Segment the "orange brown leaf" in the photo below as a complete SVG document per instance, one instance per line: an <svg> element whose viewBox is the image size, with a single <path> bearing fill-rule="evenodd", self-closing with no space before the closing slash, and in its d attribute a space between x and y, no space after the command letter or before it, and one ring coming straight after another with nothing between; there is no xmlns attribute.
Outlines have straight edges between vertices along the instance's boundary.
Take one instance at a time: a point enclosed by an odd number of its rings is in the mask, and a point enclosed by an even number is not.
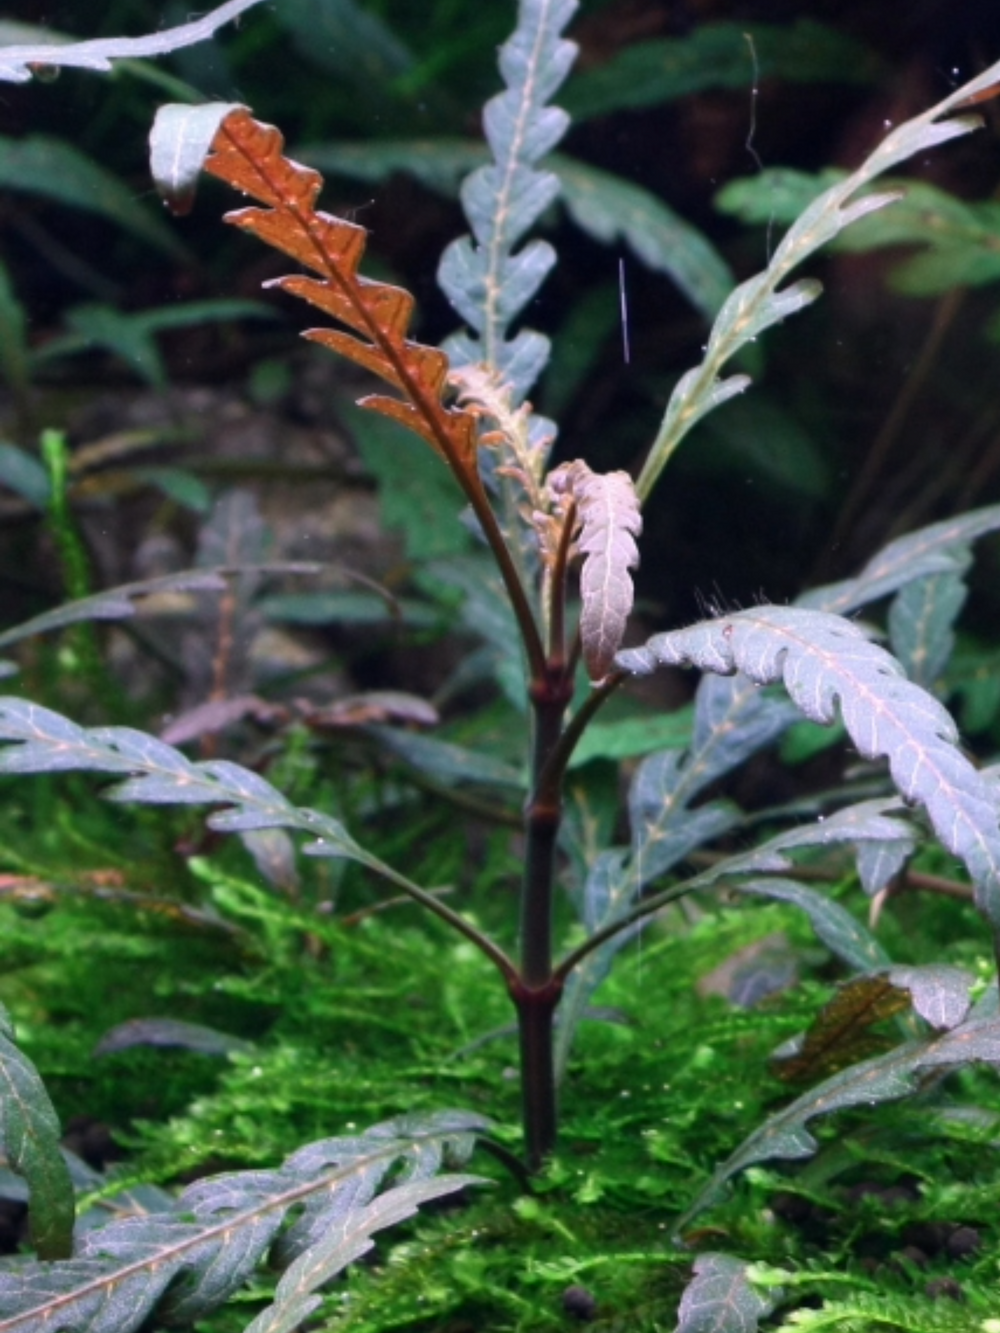
<svg viewBox="0 0 1000 1333"><path fill-rule="evenodd" d="M331 348L387 381L403 395L397 399L378 394L361 399L361 405L398 421L423 437L447 462L470 497L484 496L477 465L477 421L472 413L442 402L449 362L443 352L407 339L414 300L406 290L362 277L356 272L365 248L367 233L360 226L316 210L315 202L323 182L320 174L283 156L283 138L276 128L263 125L242 108L229 113L218 128L204 169L265 206L244 208L227 214L225 219L289 255L319 277L287 276L268 283L303 298L352 330L313 329L303 336Z"/></svg>

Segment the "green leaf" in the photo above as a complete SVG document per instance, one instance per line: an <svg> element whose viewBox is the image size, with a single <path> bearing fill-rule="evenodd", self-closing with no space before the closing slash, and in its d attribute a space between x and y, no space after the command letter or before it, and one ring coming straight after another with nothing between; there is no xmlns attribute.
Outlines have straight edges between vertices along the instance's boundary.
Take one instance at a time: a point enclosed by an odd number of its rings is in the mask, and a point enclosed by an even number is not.
<svg viewBox="0 0 1000 1333"><path fill-rule="evenodd" d="M911 680L929 690L933 689L951 657L955 642L954 623L965 602L968 590L961 569L910 582L896 595L889 609L889 632L892 651L902 664Z"/></svg>
<svg viewBox="0 0 1000 1333"><path fill-rule="evenodd" d="M44 511L49 503L51 491L48 473L39 459L17 446L7 443L0 443L0 484L17 494L38 509Z"/></svg>
<svg viewBox="0 0 1000 1333"><path fill-rule="evenodd" d="M185 256L185 249L174 234L158 217L137 201L134 191L115 176L64 140L36 133L20 139L0 137L0 186L42 196L73 207L99 214L125 228L149 244L176 258ZM3 62L0 50L0 68Z"/></svg>
<svg viewBox="0 0 1000 1333"><path fill-rule="evenodd" d="M871 1106L906 1096L915 1090L918 1075L923 1071L978 1062L1000 1065L1000 1021L993 1017L983 1019L974 1016L956 1028L928 1040L907 1042L890 1052L850 1067L816 1086L765 1121L718 1169L676 1225L680 1234L695 1216L713 1203L730 1177L754 1163L774 1158L797 1159L812 1156L818 1145L806 1125L816 1116L859 1105Z"/></svg>
<svg viewBox="0 0 1000 1333"><path fill-rule="evenodd" d="M68 1168L61 1152L59 1120L40 1077L32 1064L15 1044L13 1027L6 1009L0 1004L0 1145L12 1169L24 1178L28 1185L30 1200L29 1216L32 1240L40 1258L44 1260L65 1259L71 1251L75 1210L74 1191Z"/></svg>
<svg viewBox="0 0 1000 1333"><path fill-rule="evenodd" d="M353 0L284 0L274 13L279 24L292 34L296 48L303 57L337 77L347 81L369 98L376 99L391 96L395 81L413 72L415 60L405 45L377 14Z"/></svg>
<svg viewBox="0 0 1000 1333"><path fill-rule="evenodd" d="M246 318L275 318L275 311L264 303L238 300L212 300L182 304L131 313L121 311L112 306L94 303L72 307L65 319L74 333L48 341L32 358L35 364L98 347L108 350L122 359L142 378L156 387L166 387L167 372L154 337L159 332L205 324L214 321L226 322Z"/></svg>
<svg viewBox="0 0 1000 1333"><path fill-rule="evenodd" d="M704 234L680 217L661 200L638 185L560 154L545 160L559 178L562 202L577 225L600 242L610 244L621 237L638 257L653 270L667 274L700 312L710 319L716 315L733 285L732 271Z"/></svg>
<svg viewBox="0 0 1000 1333"><path fill-rule="evenodd" d="M624 48L605 65L573 76L562 99L576 121L624 109L655 105L710 88L741 88L750 92L762 79L777 78L799 82L869 82L878 76L880 61L867 46L826 25L806 18L787 26L731 22L703 24L687 37L637 42Z"/></svg>
<svg viewBox="0 0 1000 1333"><path fill-rule="evenodd" d="M462 1174L438 1175L446 1156L461 1166L488 1123L482 1117L454 1111L425 1116L399 1117L353 1137L327 1139L298 1150L277 1169L229 1173L188 1185L172 1210L128 1216L82 1233L72 1260L0 1271L0 1333L42 1333L55 1325L65 1333L132 1333L152 1317L156 1325L191 1325L228 1300L267 1257L284 1268L288 1279L256 1328L293 1330L316 1302L303 1299L371 1246L371 1233L411 1215L424 1202L478 1182L478 1177ZM403 1178L379 1194L390 1170L401 1165Z"/></svg>
<svg viewBox="0 0 1000 1333"><path fill-rule="evenodd" d="M377 481L382 522L388 529L402 533L409 559L418 562L449 557L469 550L472 544L470 534L459 519L465 501L455 478L426 447L395 422L374 413L352 413L352 428L356 445L367 468Z"/></svg>
<svg viewBox="0 0 1000 1333"><path fill-rule="evenodd" d="M615 721L595 721L588 726L569 763L569 769L578 768L595 759L619 760L644 756L660 750L686 748L690 741L693 710L689 705L668 714L625 718Z"/></svg>
<svg viewBox="0 0 1000 1333"><path fill-rule="evenodd" d="M22 398L27 392L30 380L28 365L27 318L23 305L17 298L7 267L0 262L0 369L14 395Z"/></svg>

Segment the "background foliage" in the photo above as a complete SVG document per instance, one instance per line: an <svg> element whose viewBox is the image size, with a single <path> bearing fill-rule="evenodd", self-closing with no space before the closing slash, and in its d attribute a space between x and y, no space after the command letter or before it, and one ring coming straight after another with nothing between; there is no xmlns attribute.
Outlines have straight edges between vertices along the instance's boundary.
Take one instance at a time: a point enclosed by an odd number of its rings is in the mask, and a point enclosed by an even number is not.
<svg viewBox="0 0 1000 1333"><path fill-rule="evenodd" d="M420 339L436 343L456 322L433 279L441 249L465 229L454 191L476 156L481 103L496 91L495 48L512 26L507 5L278 0L204 47L142 69L7 89L0 110L0 366L5 382L0 588L9 625L97 587L184 567L335 559L343 575L317 595L283 572L246 574L224 595L167 581L156 613L108 639L81 627L27 649L22 667L33 694L82 718L183 726L205 758L237 752L295 798L365 827L379 854L453 896L491 928L504 920L518 865L506 831L520 775L509 720L520 700L503 607L483 591L465 601L455 642L456 590L473 587L476 559L447 475L414 450L404 502L385 488L379 430L346 407L352 384L298 345L299 315L259 284L283 269L219 223L212 185L190 218L169 222L150 193L143 143L155 106L186 91L247 102L329 176L328 206L369 226L373 271L416 292ZM6 780L2 826L3 999L85 1157L98 1168L125 1154L125 1178L172 1186L185 1174L275 1164L304 1141L456 1101L511 1122L510 1037L479 1043L509 1017L472 951L402 905L374 914L359 871L331 861L295 868L280 838L224 847L194 819L105 808L75 779ZM760 269L785 223L880 135L997 56L998 19L982 6L929 3L888 19L878 6L592 0L571 29L583 51L563 102L577 120L559 151L565 202L541 220L561 259L529 315L557 346L537 406L560 419L559 457L583 456L597 469L632 468L654 430L665 391L698 354L727 279ZM816 266L829 298L745 354L761 388L705 423L647 512L642 615L649 627L682 622L709 605L792 598L805 586L852 573L882 541L941 515L998 499L996 110L987 103L988 132L916 164L906 203L863 224ZM455 1219L431 1215L394 1239L324 1307L325 1327L563 1328L593 1291L598 1326L664 1327L691 1272L666 1235L699 1182L788 1094L766 1058L828 998L836 968L789 910L753 903L726 914L667 919L685 938L649 931L600 997L615 1022L586 1023L570 1066L566 1146L541 1193L516 1202L505 1178ZM821 1298L841 1327L979 1327L990 1310L996 1183L982 1165L1000 1110L988 1076L967 1071L954 1110L899 1107L874 1124L858 1111L819 1131L821 1153L801 1174L770 1163L750 1168L711 1219L711 1246L760 1259L762 1292L792 1282L802 1329ZM982 754L996 745L997 551L985 542L946 685ZM921 898L881 925L899 962L951 960L984 978L990 967L966 902ZM686 737L683 713L652 739L627 702L571 788L579 819L615 833L615 760ZM749 808L821 789L842 761L798 731L785 748L796 770L765 757L736 792ZM793 969L803 985L751 1012L695 987L745 945L765 951L755 976ZM8 18L85 35L146 29L145 3L14 4ZM445 719L433 738L377 728L429 704ZM41 427L69 432L65 468L36 448ZM117 1025L168 1016L193 1027L146 1029L138 1046ZM459 821L430 800L460 772ZM229 1325L243 1329L266 1298L253 1287ZM232 480L257 486L259 498L212 503ZM191 717L190 706L207 698L240 707ZM120 1187L93 1179L94 1208ZM487 644L467 655L472 626Z"/></svg>

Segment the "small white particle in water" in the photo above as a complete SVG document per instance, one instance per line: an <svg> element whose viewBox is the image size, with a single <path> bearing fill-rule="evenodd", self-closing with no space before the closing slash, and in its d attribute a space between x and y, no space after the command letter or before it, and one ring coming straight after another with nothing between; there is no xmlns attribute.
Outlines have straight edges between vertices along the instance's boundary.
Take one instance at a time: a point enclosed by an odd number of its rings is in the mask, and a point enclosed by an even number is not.
<svg viewBox="0 0 1000 1333"><path fill-rule="evenodd" d="M885 119L883 123L885 128L891 128L893 122L889 119Z"/></svg>

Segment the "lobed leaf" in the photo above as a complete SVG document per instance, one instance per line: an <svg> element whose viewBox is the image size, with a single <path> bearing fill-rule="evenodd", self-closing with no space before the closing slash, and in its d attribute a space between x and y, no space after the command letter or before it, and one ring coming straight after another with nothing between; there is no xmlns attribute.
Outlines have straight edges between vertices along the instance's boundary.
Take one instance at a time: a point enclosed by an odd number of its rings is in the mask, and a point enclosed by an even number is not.
<svg viewBox="0 0 1000 1333"><path fill-rule="evenodd" d="M723 367L739 349L769 326L808 303L819 293L816 283L784 285L792 271L808 256L840 234L847 227L899 198L898 193L862 194L873 181L905 159L975 129L981 122L967 115L941 120L950 112L967 107L979 93L991 89L1000 78L1000 61L922 114L893 129L854 172L829 187L800 214L774 252L765 271L738 287L715 320L701 364L679 379L636 485L640 495L645 501L669 459L691 427L710 410L749 382L722 378Z"/></svg>
<svg viewBox="0 0 1000 1333"><path fill-rule="evenodd" d="M544 165L559 181L558 199L577 226L599 241L607 245L620 238L638 258L655 271L667 274L700 312L712 319L734 285L728 264L703 233L675 213L663 200L632 182L557 151L544 158ZM303 151L303 159L320 169L370 181L381 181L397 171L413 175L431 190L457 197L462 176L488 163L488 152L476 141L450 138L312 144ZM468 267L461 275L456 271L455 305L471 300L471 273L480 271ZM469 264L468 253L464 250L448 262ZM468 360L475 360L475 340L469 339Z"/></svg>
<svg viewBox="0 0 1000 1333"><path fill-rule="evenodd" d="M841 1109L899 1099L913 1092L921 1072L978 1062L1000 1065L1000 1022L995 1016L980 1018L975 1015L948 1032L922 1041L909 1041L889 1052L851 1067L818 1085L772 1116L752 1134L717 1170L679 1221L676 1230L681 1233L694 1217L715 1201L726 1182L738 1172L755 1163L775 1158L796 1159L811 1156L818 1144L806 1126L811 1119Z"/></svg>
<svg viewBox="0 0 1000 1333"><path fill-rule="evenodd" d="M866 640L858 627L839 617L795 607L762 607L653 637L645 647L620 653L617 660L623 669L646 673L658 665L692 665L725 675L740 669L758 685L782 680L793 701L813 721L829 724L840 709L846 729L864 758L887 757L893 781L907 800L922 802L942 843L965 862L975 883L977 906L995 926L1000 925L1000 836L994 792L956 746L956 728L947 710L923 690L906 680L898 663L884 650Z"/></svg>
<svg viewBox="0 0 1000 1333"><path fill-rule="evenodd" d="M79 42L33 43L0 47L0 80L26 83L32 76L34 65L72 67L105 72L112 68L111 61L115 59L144 57L165 54L209 39L220 26L236 18L261 0L227 0L208 14L175 27L137 38L102 38Z"/></svg>
<svg viewBox="0 0 1000 1333"><path fill-rule="evenodd" d="M517 402L523 400L548 357L548 340L526 329L508 339L508 326L538 289L556 258L549 245L536 241L516 254L514 248L559 193L559 177L534 165L561 139L570 121L564 111L546 104L565 78L576 56L576 46L560 36L578 6L575 0L520 0L516 30L499 52L500 70L507 88L487 103L484 113L484 128L493 161L473 171L463 184L460 197L473 234L456 240L444 251L438 273L440 287L473 332L448 341L448 350L457 365L484 362L512 387Z"/></svg>
<svg viewBox="0 0 1000 1333"><path fill-rule="evenodd" d="M894 540L871 558L859 574L847 580L811 590L797 600L797 605L845 615L883 597L897 592L912 582L938 574L961 574L967 566L967 548L971 542L1000 528L1000 505L991 505L925 527Z"/></svg>
<svg viewBox="0 0 1000 1333"><path fill-rule="evenodd" d="M818 938L837 956L858 972L868 973L889 967L892 961L873 933L831 897L791 878L772 878L762 877L726 885L727 889L733 892L792 904L805 912Z"/></svg>
<svg viewBox="0 0 1000 1333"><path fill-rule="evenodd" d="M185 1189L172 1211L123 1218L83 1233L70 1260L0 1271L0 1333L41 1333L57 1326L64 1333L131 1333L155 1313L158 1323L189 1323L203 1318L240 1288L267 1255L287 1267L290 1280L279 1292L275 1307L285 1321L272 1326L292 1330L312 1307L303 1298L371 1246L371 1233L413 1213L421 1203L478 1181L476 1176L453 1174L435 1179L446 1157L461 1165L488 1122L475 1114L444 1112L425 1117L405 1117L378 1125L358 1137L326 1140L297 1151L278 1170L231 1173L201 1180ZM302 1210L276 1247L271 1245L292 1210ZM378 1195L389 1172L402 1165L402 1178Z"/></svg>
<svg viewBox="0 0 1000 1333"><path fill-rule="evenodd" d="M476 418L459 408L445 406L442 400L449 360L442 352L407 339L414 299L404 290L360 277L356 271L365 247L366 232L358 226L316 211L315 203L321 184L319 174L282 156L283 140L277 129L260 124L241 108L225 116L214 138L205 169L265 206L241 209L225 219L283 251L320 277L289 276L269 284L302 297L353 330L350 334L326 328L308 331L306 337L346 356L394 386L404 395L398 399L378 394L364 398L361 405L399 421L422 437L446 460L470 497L483 495L477 467Z"/></svg>
<svg viewBox="0 0 1000 1333"><path fill-rule="evenodd" d="M623 637L635 595L629 571L639 563L636 539L642 531L642 518L632 479L623 471L606 474L594 474L584 462L578 460L550 474L549 483L575 500L579 529L576 544L584 559L580 580L582 607L580 630L584 662L592 681L599 682L607 675Z"/></svg>

